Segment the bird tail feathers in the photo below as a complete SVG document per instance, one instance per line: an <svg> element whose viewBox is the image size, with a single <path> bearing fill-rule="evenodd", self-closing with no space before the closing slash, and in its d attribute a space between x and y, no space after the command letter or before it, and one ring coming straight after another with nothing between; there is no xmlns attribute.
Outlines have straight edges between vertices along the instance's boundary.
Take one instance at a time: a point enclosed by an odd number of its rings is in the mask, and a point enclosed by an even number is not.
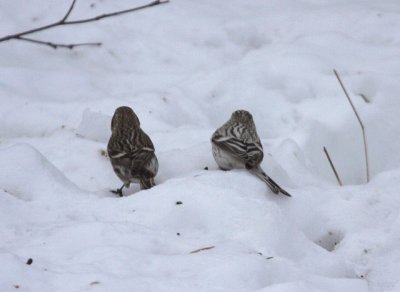
<svg viewBox="0 0 400 292"><path fill-rule="evenodd" d="M291 197L291 195L286 191L282 188L272 179L262 170L260 166L257 167L249 170L258 177L268 185L272 192L276 194L281 193L289 197Z"/></svg>

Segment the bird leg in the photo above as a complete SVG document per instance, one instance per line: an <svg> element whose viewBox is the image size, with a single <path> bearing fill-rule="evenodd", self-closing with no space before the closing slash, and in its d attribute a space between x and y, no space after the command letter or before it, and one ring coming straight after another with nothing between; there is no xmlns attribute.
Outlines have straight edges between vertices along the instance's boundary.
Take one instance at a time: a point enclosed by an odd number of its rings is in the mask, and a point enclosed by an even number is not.
<svg viewBox="0 0 400 292"><path fill-rule="evenodd" d="M125 186L125 184L123 184L119 189L115 190L111 190L111 192L120 196L121 198L123 195L122 190Z"/></svg>

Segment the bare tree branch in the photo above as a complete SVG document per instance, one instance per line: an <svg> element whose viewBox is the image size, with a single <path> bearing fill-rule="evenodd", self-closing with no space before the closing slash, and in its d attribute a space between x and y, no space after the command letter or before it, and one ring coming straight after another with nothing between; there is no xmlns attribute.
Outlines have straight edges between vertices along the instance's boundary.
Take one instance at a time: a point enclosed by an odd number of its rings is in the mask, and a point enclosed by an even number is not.
<svg viewBox="0 0 400 292"><path fill-rule="evenodd" d="M157 5L164 4L169 2L169 0L163 1L157 0L148 4L141 6L133 8L105 14L100 15L90 18L78 20L64 22L63 24L67 25L78 24L94 21L96 21L105 18L124 14L132 12L139 10Z"/></svg>
<svg viewBox="0 0 400 292"><path fill-rule="evenodd" d="M56 44L51 42L41 41L23 37L23 36L45 30L64 25L69 25L80 24L99 20L104 18L111 17L132 12L140 10L158 5L169 3L169 0L162 1L156 0L148 4L137 7L105 14L99 15L94 17L83 19L78 20L68 21L70 15L75 6L76 0L73 0L68 10L62 19L56 22L32 29L17 33L8 35L0 38L0 42L8 41L13 39L27 41L35 43L49 46L53 48L59 47L72 49L77 46L86 45L101 45L101 43L97 43L71 44L67 45L61 44Z"/></svg>
<svg viewBox="0 0 400 292"><path fill-rule="evenodd" d="M323 149L325 153L331 167L334 173L339 185L341 186L343 185L341 180L332 161L328 152L325 146L324 145Z"/></svg>
<svg viewBox="0 0 400 292"><path fill-rule="evenodd" d="M13 39L19 39L19 37L29 34L37 32L44 30L60 25L60 23L58 22L57 22L37 28L14 34L5 36L1 38L0 37L0 42L7 41Z"/></svg>
<svg viewBox="0 0 400 292"><path fill-rule="evenodd" d="M43 41L25 37L20 37L17 39L24 41L45 45L52 47L53 49L62 48L72 49L79 46L101 46L102 43L96 42L98 43L82 43L66 44L62 44L50 42Z"/></svg>
<svg viewBox="0 0 400 292"><path fill-rule="evenodd" d="M351 106L357 118L361 128L363 137L364 149L366 168L366 177L368 183L370 179L369 165L367 143L365 129L364 125L358 113L345 88L337 71L334 69L333 71L339 82Z"/></svg>

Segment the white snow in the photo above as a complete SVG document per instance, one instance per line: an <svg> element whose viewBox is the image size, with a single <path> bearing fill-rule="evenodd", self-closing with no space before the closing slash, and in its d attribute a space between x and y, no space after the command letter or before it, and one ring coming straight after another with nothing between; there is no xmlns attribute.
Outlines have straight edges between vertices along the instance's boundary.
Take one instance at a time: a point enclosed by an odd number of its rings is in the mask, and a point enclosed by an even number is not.
<svg viewBox="0 0 400 292"><path fill-rule="evenodd" d="M30 36L56 42L103 42L101 47L80 47L71 51L15 41L0 42L0 291L253 291L274 292L347 291L400 292L400 186L400 100L398 96L400 89L400 4L395 0L289 0L253 1L173 0L168 4L87 24L52 29ZM109 192L122 184L114 173L104 151L110 134L110 121L115 108L122 105L131 106L140 118L142 127L153 140L160 165L154 189L142 191L134 184L121 199ZM210 137L214 130L225 122L235 109L247 109L253 114L265 151L263 169L294 196L289 198L272 194L262 182L243 170L225 172L218 170L211 153ZM61 18L69 7L69 1L37 0L20 3L2 0L0 36L46 24ZM70 19L78 19L147 3L142 1L78 1ZM362 137L357 120L333 73L333 69L338 70L366 127L371 175L371 181L366 183ZM345 185L339 188L322 150L323 145L327 148ZM359 94L363 94L371 101L367 104Z"/></svg>

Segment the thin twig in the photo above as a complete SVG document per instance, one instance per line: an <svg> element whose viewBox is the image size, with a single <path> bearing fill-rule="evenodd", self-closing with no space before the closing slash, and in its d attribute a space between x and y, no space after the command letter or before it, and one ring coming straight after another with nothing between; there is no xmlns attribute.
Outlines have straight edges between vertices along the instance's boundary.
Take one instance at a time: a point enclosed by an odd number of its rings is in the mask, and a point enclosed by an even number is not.
<svg viewBox="0 0 400 292"><path fill-rule="evenodd" d="M210 247L206 247L191 251L190 254L199 253L197 252L208 250L215 248L215 246L208 246Z"/></svg>
<svg viewBox="0 0 400 292"><path fill-rule="evenodd" d="M105 18L114 16L128 13L133 12L139 10L157 5L164 4L169 2L169 0L163 1L157 0L142 6L119 11L111 13L109 13L101 15L86 19L77 20L71 21L67 21L62 24L68 25L79 24L88 22L95 21Z"/></svg>
<svg viewBox="0 0 400 292"><path fill-rule="evenodd" d="M71 13L73 9L76 2L76 0L73 0L71 4L69 9L65 15L60 21L60 23L61 23L65 22Z"/></svg>
<svg viewBox="0 0 400 292"><path fill-rule="evenodd" d="M325 146L324 145L323 149L325 153L331 167L335 175L339 185L341 186L343 185L341 180L332 161L328 152Z"/></svg>
<svg viewBox="0 0 400 292"><path fill-rule="evenodd" d="M72 49L79 46L100 46L103 44L98 42L96 43L82 43L64 44L56 43L38 40L30 38L24 37L20 37L17 39L24 41L40 44L49 46L53 48L53 49L62 48Z"/></svg>
<svg viewBox="0 0 400 292"><path fill-rule="evenodd" d="M19 39L19 37L29 34L37 32L44 30L60 25L60 22L54 22L56 23L49 24L38 28L32 29L22 32L10 35L5 36L1 38L0 37L0 42L7 41L13 39Z"/></svg>
<svg viewBox="0 0 400 292"><path fill-rule="evenodd" d="M369 169L369 166L368 153L366 136L365 129L364 125L354 105L350 98L348 93L343 84L339 75L335 69L333 71L337 78L349 102L357 118L361 128L363 136L364 149L366 168L366 178L368 183L370 179Z"/></svg>
<svg viewBox="0 0 400 292"><path fill-rule="evenodd" d="M169 0L162 1L156 0L148 4L141 6L137 7L105 14L99 15L91 18L69 21L67 20L71 14L77 0L73 0L69 8L64 17L57 21L53 23L49 24L43 26L17 33L8 35L0 38L0 42L7 41L13 39L18 40L29 41L49 46L54 48L54 45L57 47L70 48L71 45L51 44L51 42L37 41L32 39L22 38L23 36L41 31L59 26L66 25L71 25L85 23L99 20L105 18L119 15L140 10L154 6L168 3ZM72 43L72 48L76 46L81 44L73 44Z"/></svg>

